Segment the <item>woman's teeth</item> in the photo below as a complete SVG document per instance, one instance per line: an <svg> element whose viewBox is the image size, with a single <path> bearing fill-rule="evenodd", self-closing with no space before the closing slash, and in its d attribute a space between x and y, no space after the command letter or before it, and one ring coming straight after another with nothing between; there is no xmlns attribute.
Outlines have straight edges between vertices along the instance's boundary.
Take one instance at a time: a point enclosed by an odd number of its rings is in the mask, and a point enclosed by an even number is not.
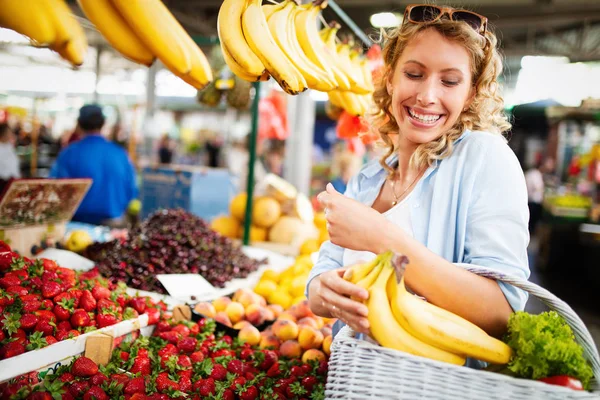
<svg viewBox="0 0 600 400"><path fill-rule="evenodd" d="M415 112L410 108L408 108L409 114L415 119L421 122L430 124L435 122L440 119L441 115L424 114L420 114Z"/></svg>

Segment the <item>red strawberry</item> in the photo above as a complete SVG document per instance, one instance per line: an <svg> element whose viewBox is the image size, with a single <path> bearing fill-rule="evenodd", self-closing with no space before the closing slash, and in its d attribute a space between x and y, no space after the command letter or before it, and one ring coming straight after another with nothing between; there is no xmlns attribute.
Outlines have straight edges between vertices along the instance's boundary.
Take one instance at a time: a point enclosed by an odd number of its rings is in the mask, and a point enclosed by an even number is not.
<svg viewBox="0 0 600 400"><path fill-rule="evenodd" d="M74 398L69 392L65 392L60 395L62 396L61 400L75 400L75 396Z"/></svg>
<svg viewBox="0 0 600 400"><path fill-rule="evenodd" d="M228 335L224 335L221 340L228 344L230 346L232 345L233 341L232 337Z"/></svg>
<svg viewBox="0 0 600 400"><path fill-rule="evenodd" d="M321 375L325 375L327 373L328 369L328 365L327 361L321 361L317 370L317 374Z"/></svg>
<svg viewBox="0 0 600 400"><path fill-rule="evenodd" d="M62 341L68 339L69 331L65 330L57 330L55 334L55 336L58 341Z"/></svg>
<svg viewBox="0 0 600 400"><path fill-rule="evenodd" d="M181 336L181 335L176 332L172 331L167 331L169 332L160 332L158 336L162 339L167 341L170 343L174 344L178 342Z"/></svg>
<svg viewBox="0 0 600 400"><path fill-rule="evenodd" d="M158 351L158 356L162 358L164 356L169 356L177 353L177 349L174 344L168 343L170 344L165 345L162 349Z"/></svg>
<svg viewBox="0 0 600 400"><path fill-rule="evenodd" d="M171 328L170 324L166 321L161 321L157 323L156 330L157 332L161 332L170 331L171 329Z"/></svg>
<svg viewBox="0 0 600 400"><path fill-rule="evenodd" d="M202 351L195 351L197 352L193 352L190 356L191 361L194 363L198 363L203 361L205 357Z"/></svg>
<svg viewBox="0 0 600 400"><path fill-rule="evenodd" d="M20 319L21 328L26 331L29 331L33 329L36 325L38 321L38 317L33 314L24 314Z"/></svg>
<svg viewBox="0 0 600 400"><path fill-rule="evenodd" d="M44 270L49 271L54 271L58 268L58 264L53 260L51 260L43 258L42 261Z"/></svg>
<svg viewBox="0 0 600 400"><path fill-rule="evenodd" d="M234 379L229 388L232 390L236 390L240 388L237 386L242 387L246 384L247 380L243 377L242 378L241 376Z"/></svg>
<svg viewBox="0 0 600 400"><path fill-rule="evenodd" d="M196 335L200 333L200 328L198 324L194 324L189 328L190 330L190 334L192 335Z"/></svg>
<svg viewBox="0 0 600 400"><path fill-rule="evenodd" d="M264 355L265 356L263 361L258 365L258 368L262 371L266 371L274 364L278 361L278 356L276 352L271 350L262 350L262 351Z"/></svg>
<svg viewBox="0 0 600 400"><path fill-rule="evenodd" d="M0 342L4 341L4 340L6 337L6 335L3 330L0 329Z"/></svg>
<svg viewBox="0 0 600 400"><path fill-rule="evenodd" d="M64 321L68 320L71 316L71 312L63 307L57 304L56 306L55 304L53 311L59 321Z"/></svg>
<svg viewBox="0 0 600 400"><path fill-rule="evenodd" d="M36 331L42 332L44 336L49 336L54 334L55 330L55 326L52 326L53 322L47 319L45 319L39 318L38 322L36 323L35 330Z"/></svg>
<svg viewBox="0 0 600 400"><path fill-rule="evenodd" d="M112 374L110 378L110 380L115 381L119 384L123 385L124 386L129 382L129 378L127 375L123 374Z"/></svg>
<svg viewBox="0 0 600 400"><path fill-rule="evenodd" d="M9 342L0 348L0 359L4 359L16 356L24 353L25 352L25 348L23 344L19 342Z"/></svg>
<svg viewBox="0 0 600 400"><path fill-rule="evenodd" d="M97 301L103 299L109 299L111 295L111 293L109 289L101 286L95 286L92 290L92 294L93 296Z"/></svg>
<svg viewBox="0 0 600 400"><path fill-rule="evenodd" d="M84 395L83 400L109 400L109 398L101 387L97 386L92 386L88 392Z"/></svg>
<svg viewBox="0 0 600 400"><path fill-rule="evenodd" d="M126 297L122 294L119 294L114 300L121 308L125 308L127 301Z"/></svg>
<svg viewBox="0 0 600 400"><path fill-rule="evenodd" d="M0 288L0 307L8 306L14 303L15 299L15 296L6 292L6 291Z"/></svg>
<svg viewBox="0 0 600 400"><path fill-rule="evenodd" d="M104 382L108 381L108 378L103 373L99 372L97 374L93 375L90 379L90 384L94 386L101 386Z"/></svg>
<svg viewBox="0 0 600 400"><path fill-rule="evenodd" d="M60 286L57 282L51 281L43 283L41 291L42 291L42 296L45 298L52 298L58 295L62 291L61 284Z"/></svg>
<svg viewBox="0 0 600 400"><path fill-rule="evenodd" d="M69 332L68 330L68 335L67 333L68 338L72 338L76 337L80 335L80 332L76 330L72 329Z"/></svg>
<svg viewBox="0 0 600 400"><path fill-rule="evenodd" d="M128 399L131 400L147 400L150 398L144 394L140 393L135 393ZM168 400L168 397L167 398Z"/></svg>
<svg viewBox="0 0 600 400"><path fill-rule="evenodd" d="M138 355L134 361L134 363L130 371L133 374L141 374L142 376L149 375L151 372L151 366L150 359L147 357L140 357L138 352Z"/></svg>
<svg viewBox="0 0 600 400"><path fill-rule="evenodd" d="M254 400L258 398L259 394L258 389L254 386L249 386L244 389L240 390L238 394L241 400Z"/></svg>
<svg viewBox="0 0 600 400"><path fill-rule="evenodd" d="M190 358L186 355L179 355L178 358L178 365L185 368L191 367L192 365Z"/></svg>
<svg viewBox="0 0 600 400"><path fill-rule="evenodd" d="M311 365L307 364L302 364L301 368L303 369L305 375L310 374L312 372L312 368Z"/></svg>
<svg viewBox="0 0 600 400"><path fill-rule="evenodd" d="M137 357L143 357L147 358L149 355L149 353L147 349L145 348L139 348L138 350Z"/></svg>
<svg viewBox="0 0 600 400"><path fill-rule="evenodd" d="M53 336L46 336L45 339L48 345L50 345L58 342L58 340Z"/></svg>
<svg viewBox="0 0 600 400"><path fill-rule="evenodd" d="M8 272L4 275L4 278L15 277L18 279L18 283L16 284L20 285L22 280L26 280L30 277L26 270L20 269L22 270L16 270Z"/></svg>
<svg viewBox="0 0 600 400"><path fill-rule="evenodd" d="M33 312L40 320L43 319L50 321L56 321L56 317L54 313L52 311L46 310L37 310Z"/></svg>
<svg viewBox="0 0 600 400"><path fill-rule="evenodd" d="M239 376L243 376L244 372L244 366L242 361L237 359L233 359L228 363L227 370L230 372L235 374Z"/></svg>
<svg viewBox="0 0 600 400"><path fill-rule="evenodd" d="M227 379L227 370L223 365L219 364L214 364L213 367L210 377L214 379L216 381L223 381Z"/></svg>
<svg viewBox="0 0 600 400"><path fill-rule="evenodd" d="M178 324L180 325L176 325L172 330L177 333L184 337L188 337L190 334L191 333L189 328L186 326L182 324Z"/></svg>
<svg viewBox="0 0 600 400"><path fill-rule="evenodd" d="M180 378L178 383L179 385L179 390L183 392L188 392L192 389L192 385L191 378L187 376L182 376L180 373Z"/></svg>
<svg viewBox="0 0 600 400"><path fill-rule="evenodd" d="M156 309L148 309L147 308L146 313L148 316L148 325L153 325L159 322L160 318L160 310Z"/></svg>
<svg viewBox="0 0 600 400"><path fill-rule="evenodd" d="M66 301L73 299L71 293L67 292L62 292L53 298L54 303L58 304L64 300L68 300Z"/></svg>
<svg viewBox="0 0 600 400"><path fill-rule="evenodd" d="M130 306L136 310L139 314L143 314L146 310L147 305L146 304L146 298L136 297L132 298L129 302L129 306Z"/></svg>
<svg viewBox="0 0 600 400"><path fill-rule="evenodd" d="M129 353L122 351L120 353L120 357L122 361L128 361L129 357Z"/></svg>
<svg viewBox="0 0 600 400"><path fill-rule="evenodd" d="M27 294L28 293L28 289L24 287L17 285L13 286L11 286L6 289L6 292L12 294L19 296L19 297Z"/></svg>
<svg viewBox="0 0 600 400"><path fill-rule="evenodd" d="M42 282L45 283L53 281L58 280L58 274L54 271L45 271L42 275Z"/></svg>
<svg viewBox="0 0 600 400"><path fill-rule="evenodd" d="M72 296L71 297L74 301L74 307L77 308L84 308L79 306L79 305L83 291L79 289L69 289L68 293Z"/></svg>
<svg viewBox="0 0 600 400"><path fill-rule="evenodd" d="M246 361L251 359L254 354L254 352L252 349L246 348L240 352L240 357L241 359Z"/></svg>
<svg viewBox="0 0 600 400"><path fill-rule="evenodd" d="M281 369L280 368L279 363L274 363L267 371L267 376L272 378L279 377L282 373Z"/></svg>
<svg viewBox="0 0 600 400"><path fill-rule="evenodd" d="M2 278L0 278L0 287L6 289L12 286L19 286L21 282L21 281L18 277L14 275L8 276L8 274Z"/></svg>
<svg viewBox="0 0 600 400"><path fill-rule="evenodd" d="M292 366L290 370L291 375L296 377L299 378L303 377L305 374L303 368L300 366Z"/></svg>
<svg viewBox="0 0 600 400"><path fill-rule="evenodd" d="M86 381L77 381L72 383L69 387L69 392L75 397L79 397L85 394L90 388L90 384Z"/></svg>
<svg viewBox="0 0 600 400"><path fill-rule="evenodd" d="M41 303L41 304L40 308L46 310L50 310L52 309L54 305L51 299L43 299Z"/></svg>
<svg viewBox="0 0 600 400"><path fill-rule="evenodd" d="M108 299L101 299L97 301L97 307L98 312L101 312L105 310L109 311L114 312L119 310L118 306L115 303Z"/></svg>
<svg viewBox="0 0 600 400"><path fill-rule="evenodd" d="M197 339L196 339L192 337L185 337L178 341L177 346L178 349L182 352L187 353L191 353L195 351L196 349L197 343Z"/></svg>
<svg viewBox="0 0 600 400"><path fill-rule="evenodd" d="M213 359L214 358L221 357L236 357L236 355L235 351L226 349L221 349L216 351L212 354Z"/></svg>
<svg viewBox="0 0 600 400"><path fill-rule="evenodd" d="M230 389L225 389L222 396L223 400L235 400L235 393Z"/></svg>
<svg viewBox="0 0 600 400"><path fill-rule="evenodd" d="M5 242L0 240L0 253L11 252L11 249L9 245Z"/></svg>
<svg viewBox="0 0 600 400"><path fill-rule="evenodd" d="M74 376L79 377L90 377L98 373L98 367L96 363L90 359L83 356L75 360L75 361L71 367L71 372Z"/></svg>
<svg viewBox="0 0 600 400"><path fill-rule="evenodd" d="M69 321L61 321L61 322L57 324L57 330L62 331L69 331L73 328L72 327Z"/></svg>
<svg viewBox="0 0 600 400"><path fill-rule="evenodd" d="M307 390L309 394L313 391L314 386L318 384L318 379L314 376L307 376L303 378L301 382L303 387Z"/></svg>
<svg viewBox="0 0 600 400"><path fill-rule="evenodd" d="M156 379L156 387L159 392L164 392L171 388L175 390L178 390L179 388L177 383L169 379L168 373L166 372L161 372L163 373L159 373Z"/></svg>
<svg viewBox="0 0 600 400"><path fill-rule="evenodd" d="M118 322L117 318L113 315L109 314L99 314L96 316L96 320L97 328L102 328L116 324Z"/></svg>
<svg viewBox="0 0 600 400"><path fill-rule="evenodd" d="M57 379L64 383L68 383L72 382L75 378L72 374L68 372L65 372Z"/></svg>
<svg viewBox="0 0 600 400"><path fill-rule="evenodd" d="M48 392L32 392L27 398L27 400L53 400L53 399L52 395ZM65 397L61 397L62 400Z"/></svg>
<svg viewBox="0 0 600 400"><path fill-rule="evenodd" d="M35 277L30 278L30 286L36 289L38 289L42 287L43 285L43 283L40 277L35 276Z"/></svg>
<svg viewBox="0 0 600 400"><path fill-rule="evenodd" d="M78 309L73 312L73 314L70 319L71 325L75 328L84 327L89 326L90 322L90 317L88 313L84 310L82 309Z"/></svg>
<svg viewBox="0 0 600 400"><path fill-rule="evenodd" d="M196 382L193 386L193 390L198 392L201 396L207 396L211 395L215 393L216 389L215 381L211 378L206 378L208 379L201 379Z"/></svg>
<svg viewBox="0 0 600 400"><path fill-rule="evenodd" d="M170 398L168 395L159 393L155 393L155 394L149 396L148 395L146 400L170 400Z"/></svg>
<svg viewBox="0 0 600 400"><path fill-rule="evenodd" d="M278 391L286 395L289 387L293 381L293 380L282 378L283 379L279 379L276 384Z"/></svg>
<svg viewBox="0 0 600 400"><path fill-rule="evenodd" d="M125 394L129 394L140 393L145 394L146 390L144 378L142 377L137 377L135 378L134 378L126 385L124 390Z"/></svg>

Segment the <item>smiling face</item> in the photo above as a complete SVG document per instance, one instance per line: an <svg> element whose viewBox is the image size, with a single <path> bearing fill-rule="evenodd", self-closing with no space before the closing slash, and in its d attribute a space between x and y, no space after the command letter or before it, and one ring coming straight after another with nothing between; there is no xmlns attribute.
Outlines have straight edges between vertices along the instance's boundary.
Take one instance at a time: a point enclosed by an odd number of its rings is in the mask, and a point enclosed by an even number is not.
<svg viewBox="0 0 600 400"><path fill-rule="evenodd" d="M409 43L398 60L393 74L387 85L388 92L392 97L392 113L398 125L400 134L399 147L413 147L436 140L454 126L461 114L468 106L473 94L469 52L463 46L447 39L434 29L430 28L422 32Z"/></svg>

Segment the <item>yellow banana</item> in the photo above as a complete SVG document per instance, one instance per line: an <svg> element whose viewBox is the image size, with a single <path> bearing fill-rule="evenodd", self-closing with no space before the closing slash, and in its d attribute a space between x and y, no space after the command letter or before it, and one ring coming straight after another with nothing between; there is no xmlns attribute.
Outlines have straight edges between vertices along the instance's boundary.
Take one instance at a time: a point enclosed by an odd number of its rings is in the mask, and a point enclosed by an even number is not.
<svg viewBox="0 0 600 400"><path fill-rule="evenodd" d="M286 93L294 95L302 92L308 88L304 78L279 47L269 29L268 25L261 8L261 0L249 0L248 5L242 16L242 23L243 33L252 51L257 55L271 75L279 84ZM231 52L231 48L228 44L228 48Z"/></svg>
<svg viewBox="0 0 600 400"><path fill-rule="evenodd" d="M490 336L484 331L474 324L450 312L418 298L407 291L402 278L400 283L391 287L391 302L393 314L400 325L416 337L431 345L450 352L459 354L496 364L507 364L512 354L510 347L501 341Z"/></svg>
<svg viewBox="0 0 600 400"><path fill-rule="evenodd" d="M348 65L350 60L347 61L338 54L336 42L336 36L337 32L340 28L339 24L336 25L323 28L319 33L322 39L325 43L327 47L328 53L333 62L337 67L342 72L349 82L350 86L349 90L353 90L357 85L357 77L354 76L354 72L352 67Z"/></svg>
<svg viewBox="0 0 600 400"><path fill-rule="evenodd" d="M160 0L111 0L121 15L137 36L152 53L157 56L170 71L179 76L187 75L192 70L192 55L179 30L183 29L175 18Z"/></svg>
<svg viewBox="0 0 600 400"><path fill-rule="evenodd" d="M374 86L371 69L370 69L369 65L369 61L366 57L362 57L359 62L359 66L363 75L363 78L367 88L369 89L370 93L374 92Z"/></svg>
<svg viewBox="0 0 600 400"><path fill-rule="evenodd" d="M242 16L246 8L246 0L224 0L219 10L217 22L218 34L221 43L223 43L229 52L231 59L245 71L248 76L259 76L263 75L266 69L263 63L249 46L242 30Z"/></svg>
<svg viewBox="0 0 600 400"><path fill-rule="evenodd" d="M328 91L334 89L336 85L324 70L320 69L309 60L300 47L296 35L294 16L296 5L292 0L284 0L284 7L272 13L267 20L270 31L280 48L299 71L305 79L309 88L324 91Z"/></svg>
<svg viewBox="0 0 600 400"><path fill-rule="evenodd" d="M343 108L350 114L356 116L360 116L364 115L365 111L366 111L363 104L359 98L360 95L350 91L346 91L344 92L339 92L339 96L342 102Z"/></svg>
<svg viewBox="0 0 600 400"><path fill-rule="evenodd" d="M344 68L348 75L350 80L354 82L351 88L351 91L358 94L367 94L371 92L364 82L364 76L362 71L357 65L353 63L350 57L351 53L351 45L347 43L341 43L336 46L337 51L341 64Z"/></svg>
<svg viewBox="0 0 600 400"><path fill-rule="evenodd" d="M44 0L45 8L48 18L54 26L56 34L55 40L49 47L74 65L78 66L82 64L88 47L86 36L81 26L72 14L70 8L64 0Z"/></svg>
<svg viewBox="0 0 600 400"><path fill-rule="evenodd" d="M364 94L369 94L373 92L374 88L369 67L368 66L368 61L365 56L364 58L359 51L355 49L351 49L349 55L349 59L351 64L355 71L355 75L360 79L360 90L355 93Z"/></svg>
<svg viewBox="0 0 600 400"><path fill-rule="evenodd" d="M395 284L394 270L388 263L375 282L369 290L369 299L367 300L368 314L368 318L371 334L382 346L406 352L411 354L458 365L464 365L466 358L440 349L425 343L414 337L401 326L395 319L391 309L386 287L389 281Z"/></svg>
<svg viewBox="0 0 600 400"><path fill-rule="evenodd" d="M326 45L320 36L317 27L317 18L321 9L319 6L311 6L309 3L309 8L302 7L298 7L295 14L295 23L296 33L300 46L303 51L313 63L329 73L333 78L339 90L350 90L350 83L343 71L338 68L332 57ZM321 6L326 3L325 1Z"/></svg>
<svg viewBox="0 0 600 400"><path fill-rule="evenodd" d="M282 1L282 2L275 4L265 4L261 6L262 10L266 20L268 21L269 17L275 12L281 9L286 5L286 1Z"/></svg>
<svg viewBox="0 0 600 400"><path fill-rule="evenodd" d="M379 256L366 263L353 265L344 272L343 279L355 284L367 276L377 265L382 257L383 256Z"/></svg>
<svg viewBox="0 0 600 400"><path fill-rule="evenodd" d="M191 65L191 69L189 73L185 75L178 76L187 83L199 90L203 89L206 86L213 80L212 69L208 60L203 52L184 29L181 25L179 33L185 46L187 46L190 55Z"/></svg>
<svg viewBox="0 0 600 400"><path fill-rule="evenodd" d="M46 46L55 42L56 38L56 32L53 24L46 14L45 0L30 0L25 7L23 0L3 0L0 4L0 27L8 28L26 36L36 45L42 46Z"/></svg>
<svg viewBox="0 0 600 400"><path fill-rule="evenodd" d="M78 4L86 16L95 26L109 43L126 58L136 63L149 66L153 63L155 59L154 55L137 36L127 24L110 0L78 0Z"/></svg>
<svg viewBox="0 0 600 400"><path fill-rule="evenodd" d="M384 267L384 262L379 262L364 278L357 282L357 286L367 290L371 287L378 277L382 271ZM352 297L353 300L362 302L362 300L354 297Z"/></svg>
<svg viewBox="0 0 600 400"><path fill-rule="evenodd" d="M243 68L236 63L223 43L224 42L220 42L221 48L223 55L225 61L231 71L237 76L242 79L250 82L263 81L267 81L270 76L266 70L262 75L258 76L249 75Z"/></svg>

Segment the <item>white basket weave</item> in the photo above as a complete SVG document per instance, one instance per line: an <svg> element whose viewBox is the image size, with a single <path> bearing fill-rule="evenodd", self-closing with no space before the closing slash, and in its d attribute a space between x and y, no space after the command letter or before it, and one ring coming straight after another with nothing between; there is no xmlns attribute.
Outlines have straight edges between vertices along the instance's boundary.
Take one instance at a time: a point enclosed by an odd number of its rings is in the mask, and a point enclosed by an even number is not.
<svg viewBox="0 0 600 400"><path fill-rule="evenodd" d="M466 264L458 265L479 275L507 283L524 290L536 297L563 317L572 328L577 340L583 347L585 356L590 362L596 379L592 382L593 392L577 391L532 380L514 378L506 375L457 366L378 346L363 340L355 338L355 334L349 327L344 327L336 336L333 342L325 394L327 399L380 399L477 400L481 399L508 400L531 400L600 399L600 359L592 337L581 320L567 304L548 291L530 282L502 274L482 267Z"/></svg>

